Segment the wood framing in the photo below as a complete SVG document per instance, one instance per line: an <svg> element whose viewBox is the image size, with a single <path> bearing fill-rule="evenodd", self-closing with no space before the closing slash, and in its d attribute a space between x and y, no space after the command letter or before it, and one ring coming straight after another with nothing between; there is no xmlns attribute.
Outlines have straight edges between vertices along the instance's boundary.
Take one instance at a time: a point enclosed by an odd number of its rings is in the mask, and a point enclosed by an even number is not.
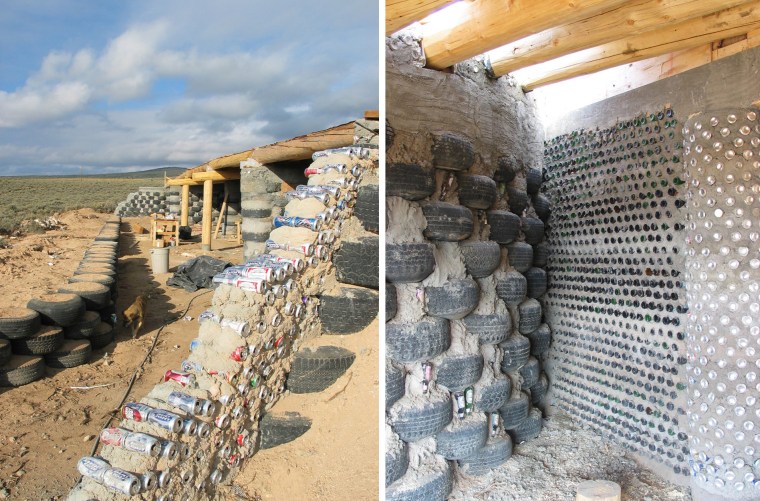
<svg viewBox="0 0 760 501"><path fill-rule="evenodd" d="M386 0L386 34L389 35L411 24L424 18L433 12L453 2L455 0Z"/></svg>
<svg viewBox="0 0 760 501"><path fill-rule="evenodd" d="M198 182L212 181L213 182L223 182L223 181L240 179L240 174L239 170L234 170L231 169L227 170L219 170L199 172L192 174L192 180Z"/></svg>
<svg viewBox="0 0 760 501"><path fill-rule="evenodd" d="M212 210L213 180L208 179L204 181L203 200L202 227L202 250L207 251L211 251L212 229Z"/></svg>
<svg viewBox="0 0 760 501"><path fill-rule="evenodd" d="M181 206L180 221L182 226L188 226L189 216L189 200L190 196L189 189L189 185L186 184L182 186L181 197Z"/></svg>

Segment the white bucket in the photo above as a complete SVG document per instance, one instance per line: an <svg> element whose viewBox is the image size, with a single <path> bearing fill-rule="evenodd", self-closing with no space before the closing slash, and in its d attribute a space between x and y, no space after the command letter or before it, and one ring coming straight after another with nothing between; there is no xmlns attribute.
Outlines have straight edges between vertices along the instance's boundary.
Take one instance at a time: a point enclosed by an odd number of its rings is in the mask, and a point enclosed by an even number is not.
<svg viewBox="0 0 760 501"><path fill-rule="evenodd" d="M164 248L153 248L150 250L151 256L151 262L153 274L168 273L169 269L169 246Z"/></svg>

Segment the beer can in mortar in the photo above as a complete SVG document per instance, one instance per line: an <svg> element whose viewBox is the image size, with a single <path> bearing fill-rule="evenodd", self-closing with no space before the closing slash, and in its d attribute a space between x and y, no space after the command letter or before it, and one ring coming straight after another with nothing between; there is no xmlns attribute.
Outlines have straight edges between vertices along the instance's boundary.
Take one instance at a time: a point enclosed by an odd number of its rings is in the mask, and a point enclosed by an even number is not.
<svg viewBox="0 0 760 501"><path fill-rule="evenodd" d="M307 259L306 261L309 267L315 268L317 267L319 263L319 259L315 256L312 256L308 258Z"/></svg>
<svg viewBox="0 0 760 501"><path fill-rule="evenodd" d="M127 471L116 468L111 468L104 473L102 482L104 486L111 490L130 496L134 496L140 493L141 487L141 481L137 476Z"/></svg>
<svg viewBox="0 0 760 501"><path fill-rule="evenodd" d="M258 266L248 266L240 269L241 276L247 279L268 282L279 280L276 276L277 269Z"/></svg>
<svg viewBox="0 0 760 501"><path fill-rule="evenodd" d="M119 429L121 428L112 427L101 430L99 441L105 445L110 445L116 447L123 447L125 441L127 437L131 432L127 430Z"/></svg>
<svg viewBox="0 0 760 501"><path fill-rule="evenodd" d="M285 305L283 307L283 312L287 315L289 316L293 314L295 307L295 306L291 301L287 301Z"/></svg>
<svg viewBox="0 0 760 501"><path fill-rule="evenodd" d="M191 361L186 359L181 364L181 368L183 372L190 372L194 371L203 372L204 370L203 366L198 362Z"/></svg>
<svg viewBox="0 0 760 501"><path fill-rule="evenodd" d="M271 324L273 327L277 327L281 324L283 319L281 315L279 313L275 313L272 317Z"/></svg>
<svg viewBox="0 0 760 501"><path fill-rule="evenodd" d="M188 444L182 443L177 445L179 445L179 455L181 460L184 460L188 458L191 454L191 450Z"/></svg>
<svg viewBox="0 0 760 501"><path fill-rule="evenodd" d="M319 231L322 225L321 219L311 218L293 217L275 216L273 223L274 227L277 228L285 226L292 227L301 227L309 229L313 231Z"/></svg>
<svg viewBox="0 0 760 501"><path fill-rule="evenodd" d="M237 467L240 463L240 456L236 454L234 454L228 458L228 463L232 469L233 468Z"/></svg>
<svg viewBox="0 0 760 501"><path fill-rule="evenodd" d="M493 437L497 435L499 430L499 415L497 412L493 412L495 413L490 414L490 435Z"/></svg>
<svg viewBox="0 0 760 501"><path fill-rule="evenodd" d="M188 470L184 470L180 473L179 477L180 481L184 484L188 484L192 479L193 477L192 473Z"/></svg>
<svg viewBox="0 0 760 501"><path fill-rule="evenodd" d="M250 333L251 329L247 322L243 321L238 321L226 318L221 320L220 324L223 328L227 328L233 331L237 334L242 337L247 337Z"/></svg>
<svg viewBox="0 0 760 501"><path fill-rule="evenodd" d="M231 417L232 419L236 419L240 417L243 413L245 409L241 406L236 406L231 413Z"/></svg>
<svg viewBox="0 0 760 501"><path fill-rule="evenodd" d="M210 417L211 416L215 413L217 405L212 401L210 400L203 400L202 409L201 411L202 415Z"/></svg>
<svg viewBox="0 0 760 501"><path fill-rule="evenodd" d="M199 422L197 428L197 434L199 437L204 439L208 437L210 433L211 429L209 424L205 422Z"/></svg>
<svg viewBox="0 0 760 501"><path fill-rule="evenodd" d="M107 470L111 468L109 463L102 459L90 456L85 456L80 459L77 465L77 469L81 475L94 479L98 482L102 482L103 476Z"/></svg>
<svg viewBox="0 0 760 501"><path fill-rule="evenodd" d="M131 402L133 403L127 403L122 409L122 416L127 419L135 421L140 422L147 420L149 413L155 409L149 406L144 404L137 403Z"/></svg>
<svg viewBox="0 0 760 501"><path fill-rule="evenodd" d="M197 423L194 419L191 418L183 420L182 428L182 432L187 435L195 435L197 428Z"/></svg>
<svg viewBox="0 0 760 501"><path fill-rule="evenodd" d="M338 198L340 194L340 188L336 186L327 184L321 185L299 185L296 187L296 191L307 193L327 193L331 195L336 198Z"/></svg>
<svg viewBox="0 0 760 501"><path fill-rule="evenodd" d="M465 411L467 415L472 414L474 405L474 387L467 387L464 392L465 398Z"/></svg>
<svg viewBox="0 0 760 501"><path fill-rule="evenodd" d="M155 409L149 413L147 417L147 421L160 427L160 428L168 430L175 433L179 433L182 429L183 425L183 420L178 415L161 409Z"/></svg>
<svg viewBox="0 0 760 501"><path fill-rule="evenodd" d="M173 441L165 440L161 440L160 443L161 447L161 451L160 455L165 458L169 460L173 460L176 456L178 452L177 446Z"/></svg>
<svg viewBox="0 0 760 501"><path fill-rule="evenodd" d="M189 351L191 351L191 352L198 348L201 344L201 340L197 338L191 341L189 347Z"/></svg>
<svg viewBox="0 0 760 501"><path fill-rule="evenodd" d="M355 177L360 177L358 176L362 173L363 169L360 165L357 164L352 167L350 173Z"/></svg>
<svg viewBox="0 0 760 501"><path fill-rule="evenodd" d="M201 413L203 404L202 400L187 394L175 391L172 391L167 398L167 403L188 413L193 415L197 415Z"/></svg>
<svg viewBox="0 0 760 501"><path fill-rule="evenodd" d="M165 488L171 484L171 475L170 470L166 470L157 472L157 482L158 488Z"/></svg>
<svg viewBox="0 0 760 501"><path fill-rule="evenodd" d="M234 399L234 395L228 394L227 395L223 395L217 400L224 406L226 406L230 404L233 400Z"/></svg>
<svg viewBox="0 0 760 501"><path fill-rule="evenodd" d="M239 346L230 354L230 358L235 361L240 362L244 361L248 356L248 350L247 346Z"/></svg>
<svg viewBox="0 0 760 501"><path fill-rule="evenodd" d="M237 445L242 447L248 444L248 436L245 434L238 434L236 438L236 441Z"/></svg>
<svg viewBox="0 0 760 501"><path fill-rule="evenodd" d="M298 248L305 256L309 256L314 252L314 248L313 244L309 243L304 243L299 245Z"/></svg>
<svg viewBox="0 0 760 501"><path fill-rule="evenodd" d="M205 480L201 480L197 485L196 483L195 489L197 492L201 492L205 490L206 486L206 482Z"/></svg>
<svg viewBox="0 0 760 501"><path fill-rule="evenodd" d="M270 290L265 293L265 303L270 306L275 304L277 298L276 293ZM278 285L272 287L273 290L276 287L281 287Z"/></svg>
<svg viewBox="0 0 760 501"><path fill-rule="evenodd" d="M153 490L157 487L157 483L158 483L156 474L152 471L148 471L140 476L141 488L142 492L148 492Z"/></svg>
<svg viewBox="0 0 760 501"><path fill-rule="evenodd" d="M457 408L457 415L460 419L464 419L465 415L465 397L463 393L455 393L454 395Z"/></svg>
<svg viewBox="0 0 760 501"><path fill-rule="evenodd" d="M229 415L225 413L226 414L222 414L215 419L214 423L218 428L223 429L227 428L230 424L230 420Z"/></svg>
<svg viewBox="0 0 760 501"><path fill-rule="evenodd" d="M224 458L226 458L230 456L232 451L232 447L230 445L226 445L221 448L219 455Z"/></svg>
<svg viewBox="0 0 760 501"><path fill-rule="evenodd" d="M268 289L268 285L267 281L263 280L250 279L246 278L239 278L233 279L230 284L245 291L248 291L258 293L265 293Z"/></svg>
<svg viewBox="0 0 760 501"><path fill-rule="evenodd" d="M164 376L164 382L172 380L178 383L183 386L195 386L196 382L196 379L194 374L187 372L182 372L171 370L167 370Z"/></svg>
<svg viewBox="0 0 760 501"><path fill-rule="evenodd" d="M248 392L248 387L246 384L242 383L240 384L238 384L237 387L238 391L241 396L245 396Z"/></svg>
<svg viewBox="0 0 760 501"><path fill-rule="evenodd" d="M424 362L422 365L423 373L423 377L422 384L424 393L427 393L429 389L429 384L431 380L432 376L432 364L428 362Z"/></svg>
<svg viewBox="0 0 760 501"><path fill-rule="evenodd" d="M132 433L129 433L124 440L122 448L155 457L159 455L161 451L161 445L158 439L152 436L143 433L136 432Z"/></svg>
<svg viewBox="0 0 760 501"><path fill-rule="evenodd" d="M217 469L218 470L213 471L209 477L209 481L213 484L217 484L221 482L223 475L221 471Z"/></svg>

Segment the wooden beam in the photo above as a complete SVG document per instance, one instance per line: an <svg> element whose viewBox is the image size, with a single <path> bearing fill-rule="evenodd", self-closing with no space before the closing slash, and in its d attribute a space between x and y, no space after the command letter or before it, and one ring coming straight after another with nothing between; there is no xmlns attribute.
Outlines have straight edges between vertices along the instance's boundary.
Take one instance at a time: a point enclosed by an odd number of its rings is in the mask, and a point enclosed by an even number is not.
<svg viewBox="0 0 760 501"><path fill-rule="evenodd" d="M211 251L212 223L212 206L213 184L213 180L209 179L204 181L203 202L202 229L202 251Z"/></svg>
<svg viewBox="0 0 760 501"><path fill-rule="evenodd" d="M221 182L229 180L233 180L240 179L240 170L224 169L226 170L200 172L192 174L192 181L201 181L205 183L206 181Z"/></svg>
<svg viewBox="0 0 760 501"><path fill-rule="evenodd" d="M229 193L226 189L225 194L216 227L214 233L213 238L216 239L221 228L222 223L227 206Z"/></svg>
<svg viewBox="0 0 760 501"><path fill-rule="evenodd" d="M626 38L652 30L663 28L745 3L748 0L637 0L608 11L571 23L549 29L494 50L488 54L493 72L497 76L505 75L515 70L550 60L570 53Z"/></svg>
<svg viewBox="0 0 760 501"><path fill-rule="evenodd" d="M326 149L348 146L353 144L355 122L350 122L329 129L301 136L288 140L256 148L252 152L249 157L264 165L271 163L296 160L309 160L314 152Z"/></svg>
<svg viewBox="0 0 760 501"><path fill-rule="evenodd" d="M706 16L689 20L662 30L651 31L630 38L589 49L523 70L526 73L515 75L525 90L531 90L548 84L661 55L710 43L714 41L747 33L760 27L760 0L751 2Z"/></svg>
<svg viewBox="0 0 760 501"><path fill-rule="evenodd" d="M616 8L631 0L586 0L582 2L575 0L475 0L467 4L468 9L462 16L459 24L449 29L433 32L423 38L422 42L428 68L443 69L477 55L561 24L572 23ZM436 27L431 24L426 27L433 31Z"/></svg>
<svg viewBox="0 0 760 501"><path fill-rule="evenodd" d="M386 35L389 35L406 27L415 22L424 18L433 12L453 2L455 0L386 0Z"/></svg>
<svg viewBox="0 0 760 501"><path fill-rule="evenodd" d="M364 118L368 120L379 120L379 110L366 110L364 113Z"/></svg>
<svg viewBox="0 0 760 501"><path fill-rule="evenodd" d="M181 205L180 222L181 226L188 226L189 216L189 185L182 185L181 198Z"/></svg>
<svg viewBox="0 0 760 501"><path fill-rule="evenodd" d="M174 179L169 179L165 182L165 186L193 186L202 184L201 182L197 182L190 178L176 178Z"/></svg>

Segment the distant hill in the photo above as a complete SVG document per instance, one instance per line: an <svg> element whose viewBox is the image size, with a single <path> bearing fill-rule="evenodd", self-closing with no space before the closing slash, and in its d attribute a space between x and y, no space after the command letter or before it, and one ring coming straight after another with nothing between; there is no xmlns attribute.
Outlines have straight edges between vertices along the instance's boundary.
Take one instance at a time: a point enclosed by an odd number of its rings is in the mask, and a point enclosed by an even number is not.
<svg viewBox="0 0 760 501"><path fill-rule="evenodd" d="M177 167L163 167L146 170L133 172L119 173L93 174L83 175L85 176L74 175L56 176L59 177L67 177L71 178L76 177L101 178L135 179L159 178L163 179L165 173L167 177L174 177L184 172L187 168Z"/></svg>

